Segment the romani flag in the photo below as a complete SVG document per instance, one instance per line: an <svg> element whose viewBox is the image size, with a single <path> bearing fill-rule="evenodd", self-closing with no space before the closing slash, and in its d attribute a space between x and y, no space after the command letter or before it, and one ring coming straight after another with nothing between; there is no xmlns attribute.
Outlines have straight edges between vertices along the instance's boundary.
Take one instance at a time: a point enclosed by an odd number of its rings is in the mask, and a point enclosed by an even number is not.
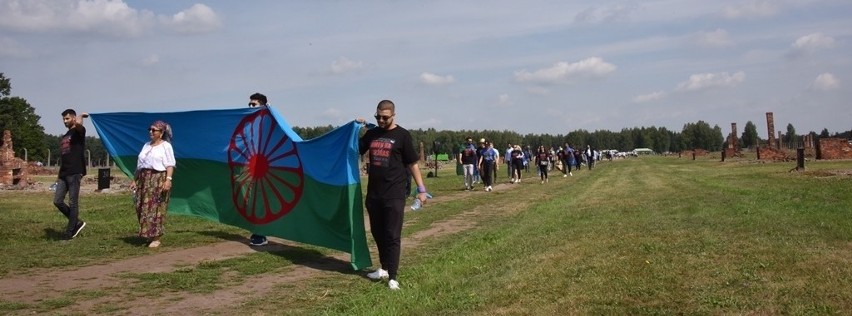
<svg viewBox="0 0 852 316"><path fill-rule="evenodd" d="M269 107L158 113L125 112L117 113L92 113L91 118L104 146L122 171L132 177L136 167L137 157L144 143L150 140L147 130L153 121L162 120L170 124L175 137L172 142L177 163L168 213L197 216L246 229L251 232L334 249L350 253L352 267L358 270L372 265L366 242L359 165L358 138L361 125L353 121L315 139L303 140L276 110Z"/></svg>

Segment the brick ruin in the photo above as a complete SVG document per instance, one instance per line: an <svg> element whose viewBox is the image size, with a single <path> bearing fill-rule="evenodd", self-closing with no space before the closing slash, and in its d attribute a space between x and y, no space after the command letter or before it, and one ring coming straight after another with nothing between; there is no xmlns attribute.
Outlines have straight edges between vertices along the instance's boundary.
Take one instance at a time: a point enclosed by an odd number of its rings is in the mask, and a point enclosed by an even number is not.
<svg viewBox="0 0 852 316"><path fill-rule="evenodd" d="M841 138L819 138L812 132L801 137L801 142L798 146L804 149L804 153L805 157L814 158L822 160L839 159L852 159L852 141ZM757 146L757 159L762 160L787 161L796 159L796 149L784 149L782 142L784 135L781 131L777 131L777 139L775 138L774 121L774 117L772 112L767 112L766 115L768 131L768 140L766 146Z"/></svg>
<svg viewBox="0 0 852 316"><path fill-rule="evenodd" d="M767 146L757 146L757 159L760 160L786 161L795 159L795 155L789 155L780 149L781 132L779 130L779 136L777 141L775 137L774 116L772 112L767 112L766 115L768 134Z"/></svg>
<svg viewBox="0 0 852 316"><path fill-rule="evenodd" d="M822 138L818 140L816 152L817 152L817 159L852 159L852 142L846 139L840 138Z"/></svg>
<svg viewBox="0 0 852 316"><path fill-rule="evenodd" d="M742 155L740 147L738 142L737 131L737 126L735 122L731 124L732 128L732 132L728 136L726 142L727 146L725 148L723 153L723 157L741 157Z"/></svg>
<svg viewBox="0 0 852 316"><path fill-rule="evenodd" d="M9 130L5 130L3 134L3 142L0 148L0 186L6 186L13 185L26 186L28 183L28 174L26 162L21 159L14 156L13 143L11 137L11 133Z"/></svg>

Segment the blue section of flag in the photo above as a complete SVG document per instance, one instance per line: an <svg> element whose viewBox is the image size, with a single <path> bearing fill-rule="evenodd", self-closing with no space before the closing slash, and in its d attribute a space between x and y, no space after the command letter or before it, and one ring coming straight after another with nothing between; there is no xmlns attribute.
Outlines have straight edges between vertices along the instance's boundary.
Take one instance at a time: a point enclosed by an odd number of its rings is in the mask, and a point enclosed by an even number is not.
<svg viewBox="0 0 852 316"><path fill-rule="evenodd" d="M345 185L360 183L359 167L358 138L361 125L353 121L315 139L304 140L294 131L281 114L271 107L153 113L141 112L91 113L91 118L106 150L113 156L136 156L145 142L149 141L148 127L156 120L161 120L170 124L175 136L172 142L176 159L204 159L228 164L228 148L236 128L245 117L259 111L268 111L280 130L273 131L277 136L283 134L291 139L298 150L304 174L320 182L332 185ZM346 156L328 154L338 152L341 147L349 148ZM126 166L130 171L136 166Z"/></svg>

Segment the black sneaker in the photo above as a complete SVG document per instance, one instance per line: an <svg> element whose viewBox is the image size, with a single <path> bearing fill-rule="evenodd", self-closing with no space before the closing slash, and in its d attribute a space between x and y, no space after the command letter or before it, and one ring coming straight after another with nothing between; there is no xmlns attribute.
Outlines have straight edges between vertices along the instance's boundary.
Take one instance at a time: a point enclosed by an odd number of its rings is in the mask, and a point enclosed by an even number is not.
<svg viewBox="0 0 852 316"><path fill-rule="evenodd" d="M81 230L86 226L86 222L81 221L76 225L78 226L74 229L73 234L70 235L69 239L73 239L73 238L77 237Z"/></svg>
<svg viewBox="0 0 852 316"><path fill-rule="evenodd" d="M259 235L252 235L250 238L250 243L248 243L252 246L263 246L268 244L267 238L265 236Z"/></svg>

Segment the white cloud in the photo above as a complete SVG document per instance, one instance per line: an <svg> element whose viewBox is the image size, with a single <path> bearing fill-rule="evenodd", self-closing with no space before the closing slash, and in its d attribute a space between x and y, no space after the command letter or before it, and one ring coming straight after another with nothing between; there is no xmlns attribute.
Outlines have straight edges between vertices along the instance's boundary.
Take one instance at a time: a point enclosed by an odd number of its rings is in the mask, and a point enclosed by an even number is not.
<svg viewBox="0 0 852 316"><path fill-rule="evenodd" d="M694 91L717 87L733 87L744 81L746 76L744 72L740 71L731 75L727 72L717 73L704 73L691 75L687 81L678 84L677 89L679 90Z"/></svg>
<svg viewBox="0 0 852 316"><path fill-rule="evenodd" d="M776 4L776 3L770 0L757 0L734 7L728 6L723 15L728 18L744 18L761 17L772 16L778 13L779 9Z"/></svg>
<svg viewBox="0 0 852 316"><path fill-rule="evenodd" d="M439 86L450 84L456 81L454 77L450 75L444 76L437 75L432 73L425 72L420 75L421 82L428 85Z"/></svg>
<svg viewBox="0 0 852 316"><path fill-rule="evenodd" d="M606 62L601 58L597 57L592 57L573 63L559 62L548 68L545 68L530 72L525 69L515 72L515 80L519 82L534 82L550 84L570 81L576 78L601 78L610 74L616 70L616 66Z"/></svg>
<svg viewBox="0 0 852 316"><path fill-rule="evenodd" d="M709 32L702 32L697 35L697 41L699 45L707 47L726 47L731 46L735 43L729 38L727 31L723 29L716 29L715 31Z"/></svg>
<svg viewBox="0 0 852 316"><path fill-rule="evenodd" d="M345 57L341 57L336 60L332 62L331 68L331 72L335 74L341 74L345 73L359 70L363 68L363 62L359 61L354 61L349 59Z"/></svg>
<svg viewBox="0 0 852 316"><path fill-rule="evenodd" d="M158 55L157 54L153 54L149 56L140 61L143 66L152 66L158 64L160 60Z"/></svg>
<svg viewBox="0 0 852 316"><path fill-rule="evenodd" d="M634 103L642 103L661 99L665 97L666 93L662 91L657 91L652 93L643 95L639 95L634 97L633 100Z"/></svg>
<svg viewBox="0 0 852 316"><path fill-rule="evenodd" d="M217 14L209 7L203 4L196 3L188 9L177 13L170 17L162 19L165 24L169 26L177 32L190 34L205 33L218 29L222 24Z"/></svg>
<svg viewBox="0 0 852 316"><path fill-rule="evenodd" d="M498 96L498 98L497 105L502 107L504 106L508 106L512 104L512 100L510 98L508 94L502 94Z"/></svg>
<svg viewBox="0 0 852 316"><path fill-rule="evenodd" d="M548 95L550 92L550 90L546 88L537 86L533 86L526 88L526 91L531 94L540 95Z"/></svg>
<svg viewBox="0 0 852 316"><path fill-rule="evenodd" d="M26 32L47 32L51 31L74 32L87 32L117 36L137 36L154 23L154 15L150 11L133 9L122 1L97 0L83 1L30 0L28 1L3 1L0 5L0 29L8 29Z"/></svg>
<svg viewBox="0 0 852 316"><path fill-rule="evenodd" d="M614 5L608 7L600 8L594 7L590 7L580 12L574 16L574 21L578 23L593 23L608 22L623 21L629 19L630 16L638 7L634 5Z"/></svg>
<svg viewBox="0 0 852 316"><path fill-rule="evenodd" d="M818 90L822 90L824 91L838 89L840 85L839 81L833 74L829 73L825 73L818 75L816 79L812 82L812 88Z"/></svg>
<svg viewBox="0 0 852 316"><path fill-rule="evenodd" d="M800 37L790 45L797 50L810 51L815 51L819 49L830 48L834 47L835 42L834 38L830 37L818 32L804 36Z"/></svg>

